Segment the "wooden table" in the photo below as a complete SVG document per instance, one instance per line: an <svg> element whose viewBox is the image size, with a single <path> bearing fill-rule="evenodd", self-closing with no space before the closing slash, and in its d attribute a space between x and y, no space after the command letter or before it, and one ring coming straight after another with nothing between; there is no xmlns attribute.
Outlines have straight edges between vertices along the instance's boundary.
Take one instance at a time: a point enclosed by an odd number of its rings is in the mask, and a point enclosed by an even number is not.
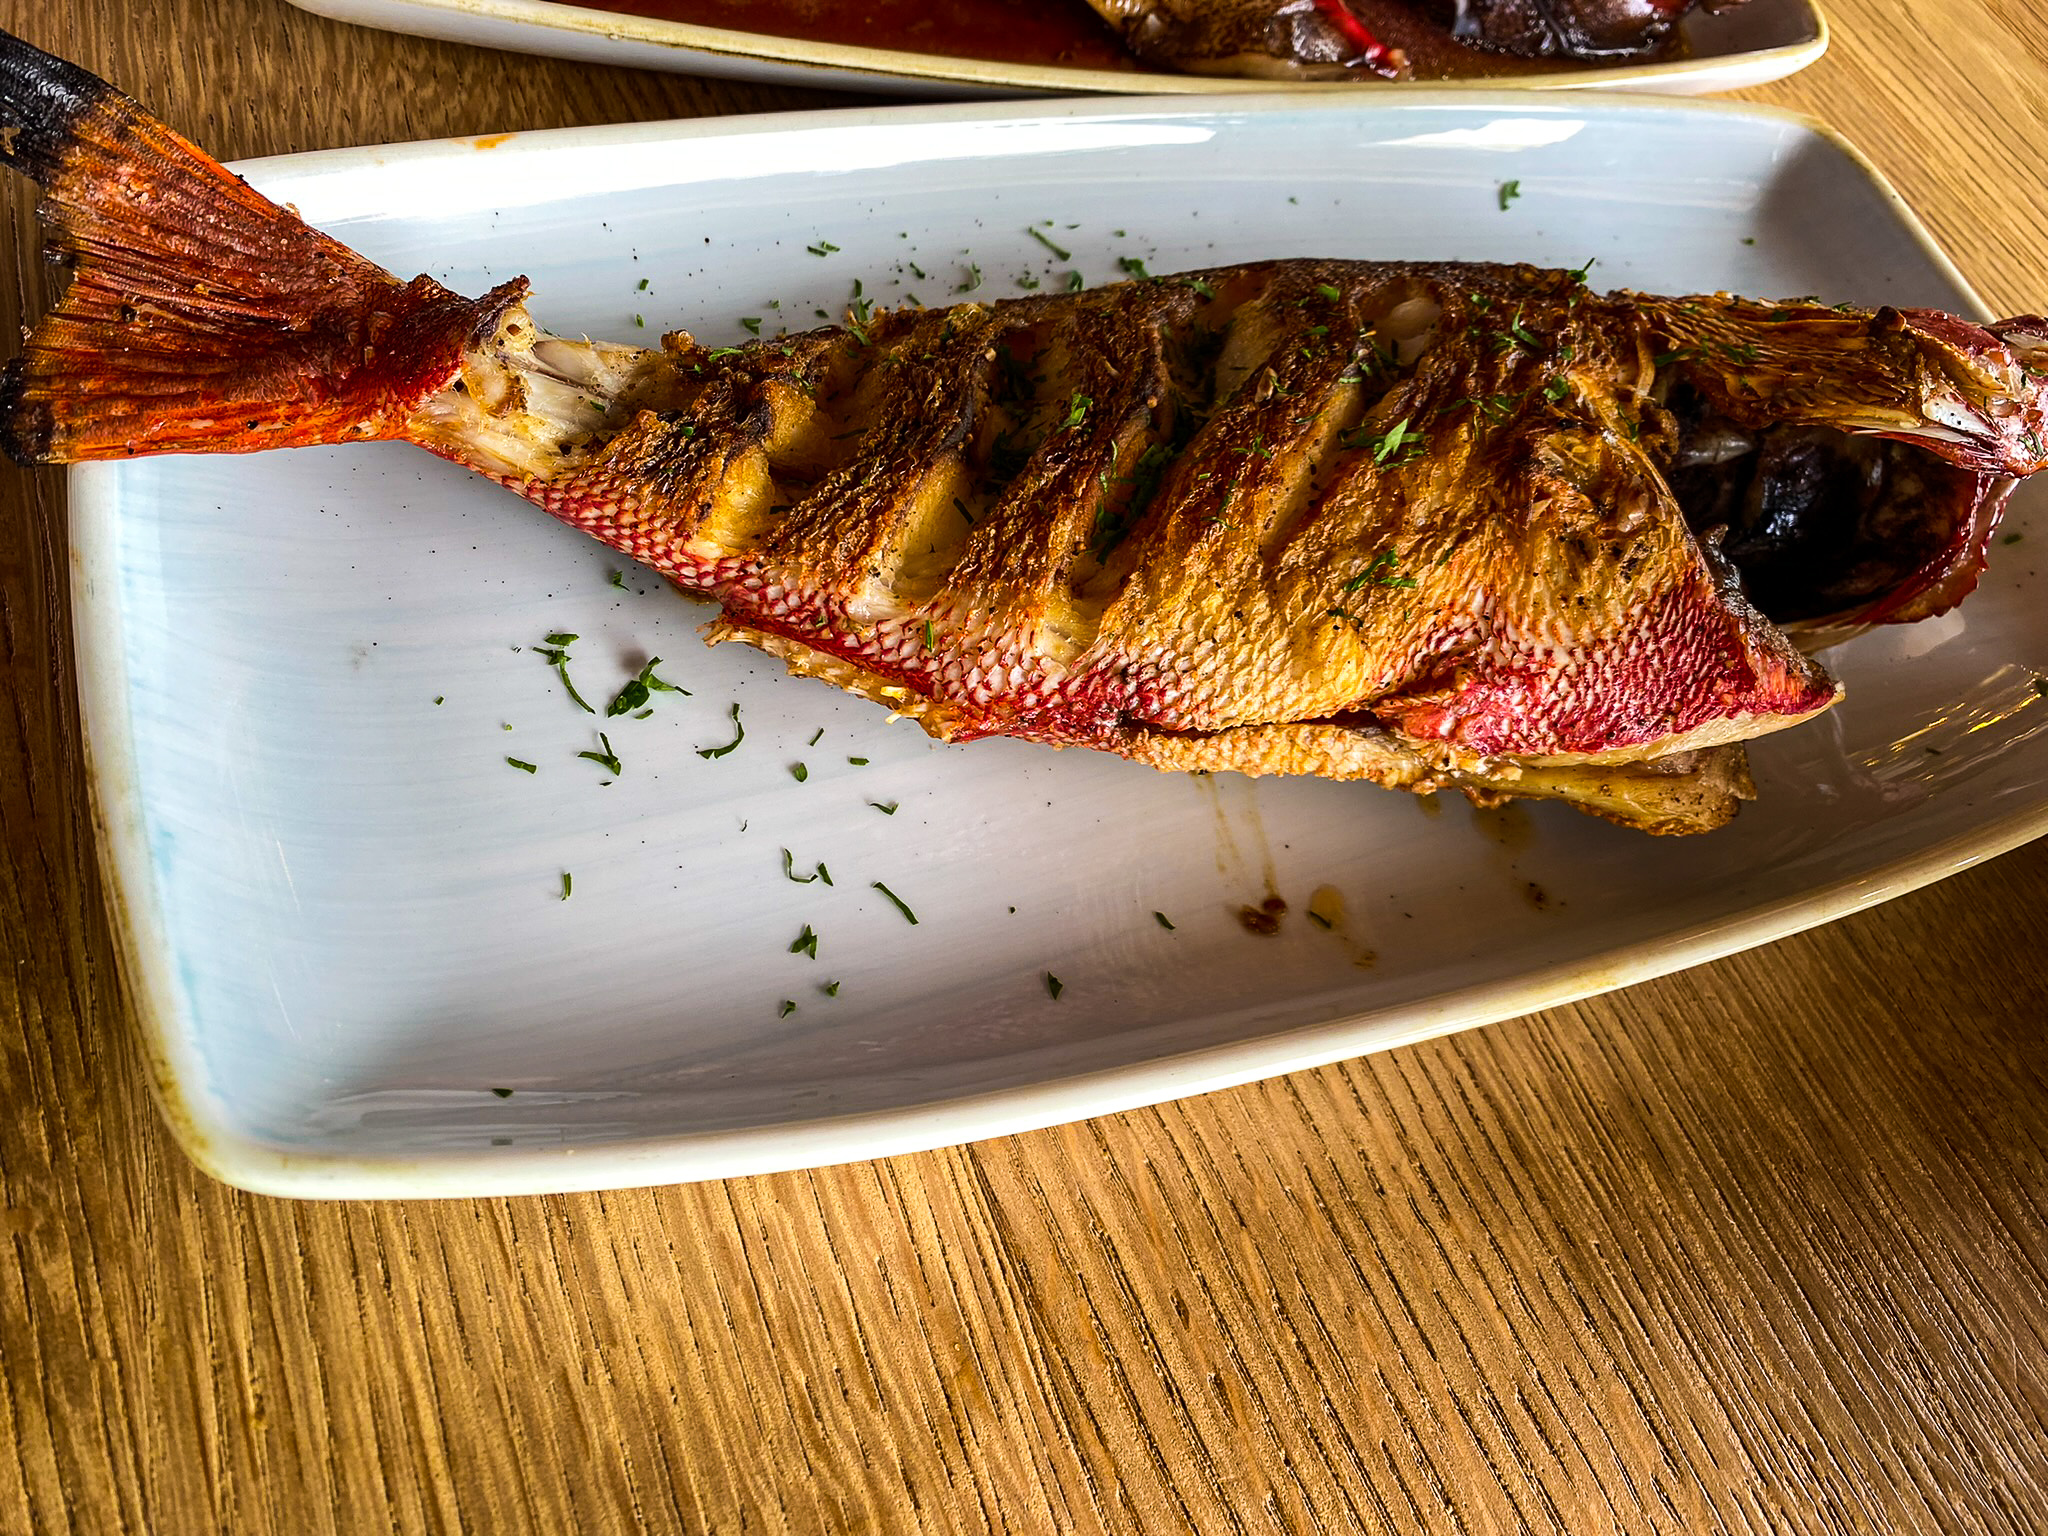
<svg viewBox="0 0 2048 1536"><path fill-rule="evenodd" d="M1660 982L1457 1037L1176 1105L924 1156L721 1184L593 1196L350 1206L254 1199L199 1176L159 1125L115 982L80 782L58 475L0 475L0 833L0 1039L9 1113L0 1120L0 1532L1065 1530L2014 1532L2048 1530L2048 981L2048 842L1835 926ZM223 157L526 127L830 104L795 91L566 66L347 29L265 0L0 0L0 23L112 77ZM1996 309L2048 303L2048 26L2030 0L1831 0L1837 43L1822 65L1757 97L1813 111L1844 129L1891 175ZM4 188L16 263L0 327L44 302L28 191Z"/></svg>

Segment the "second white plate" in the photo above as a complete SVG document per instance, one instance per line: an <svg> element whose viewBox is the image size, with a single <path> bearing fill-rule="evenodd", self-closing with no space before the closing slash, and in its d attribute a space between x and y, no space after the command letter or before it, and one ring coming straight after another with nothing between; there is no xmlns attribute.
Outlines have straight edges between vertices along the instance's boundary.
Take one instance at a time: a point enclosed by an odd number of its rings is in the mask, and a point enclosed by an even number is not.
<svg viewBox="0 0 2048 1536"><path fill-rule="evenodd" d="M443 40L599 63L825 88L948 97L1096 92L1213 95L1239 93L1255 81L968 59L906 50L860 47L652 19L548 0L291 0L301 8L342 21ZM1812 0L1752 0L1719 16L1696 11L1683 22L1684 57L1664 62L1554 71L1506 81L1473 80L1471 89L1624 89L1690 94L1746 89L1793 73L1820 59L1828 44L1827 25ZM1278 84L1274 90L1305 93L1382 92L1389 82L1369 80ZM1391 86L1393 90L1467 88L1454 82Z"/></svg>

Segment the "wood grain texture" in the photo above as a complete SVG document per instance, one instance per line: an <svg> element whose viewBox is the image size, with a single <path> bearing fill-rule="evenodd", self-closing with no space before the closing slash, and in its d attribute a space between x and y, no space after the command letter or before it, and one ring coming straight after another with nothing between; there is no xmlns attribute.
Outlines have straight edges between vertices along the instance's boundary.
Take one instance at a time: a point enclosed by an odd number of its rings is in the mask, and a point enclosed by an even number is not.
<svg viewBox="0 0 2048 1536"><path fill-rule="evenodd" d="M562 1198L349 1206L266 1201L213 1185L188 1166L154 1116L112 965L83 806L57 477L0 476L0 1067L11 1112L0 1125L0 1531L105 1533L450 1531L2019 1532L2048 1530L2048 1007L2048 844L2028 848L1871 913L1710 967L1486 1030L1158 1109L919 1157L701 1186ZM500 129L827 104L800 92L570 66L349 30L266 0L0 0L0 23L122 82L192 137L230 156ZM1814 71L1755 95L1835 122L1891 175L1995 308L2048 304L2048 26L2028 0L1832 0L1836 48ZM0 327L45 302L28 192L10 182Z"/></svg>

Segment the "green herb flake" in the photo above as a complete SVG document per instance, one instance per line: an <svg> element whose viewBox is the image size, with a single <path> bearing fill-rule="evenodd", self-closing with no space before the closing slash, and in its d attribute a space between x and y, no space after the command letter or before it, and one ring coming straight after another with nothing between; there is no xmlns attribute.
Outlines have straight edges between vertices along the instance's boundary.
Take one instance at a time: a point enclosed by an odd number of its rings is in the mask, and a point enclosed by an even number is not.
<svg viewBox="0 0 2048 1536"><path fill-rule="evenodd" d="M615 569L608 572L609 584L621 590L628 590L624 579L623 572Z"/></svg>
<svg viewBox="0 0 2048 1536"><path fill-rule="evenodd" d="M1334 302L1341 298L1341 290L1332 284L1317 284L1314 291L1324 299Z"/></svg>
<svg viewBox="0 0 2048 1536"><path fill-rule="evenodd" d="M813 883L819 880L823 866L819 865L819 871L808 875L797 874L794 870L792 852L784 847L781 851L785 878L795 883Z"/></svg>
<svg viewBox="0 0 2048 1536"><path fill-rule="evenodd" d="M1155 910L1153 915L1158 924L1167 931L1175 931L1176 925L1161 912Z"/></svg>
<svg viewBox="0 0 2048 1536"><path fill-rule="evenodd" d="M445 696L436 696L433 701L434 705L439 706L444 703ZM2017 537L2018 536L2009 536L2008 542Z"/></svg>
<svg viewBox="0 0 2048 1536"><path fill-rule="evenodd" d="M869 805L887 815L894 816L899 808L900 802L893 801L885 803L884 802L868 801Z"/></svg>
<svg viewBox="0 0 2048 1536"><path fill-rule="evenodd" d="M1363 448L1369 450L1376 466L1404 463L1422 452L1423 435L1410 429L1412 417L1405 417L1385 433L1374 434L1366 427L1357 428L1340 438L1340 445L1347 448Z"/></svg>
<svg viewBox="0 0 2048 1536"><path fill-rule="evenodd" d="M969 263L966 269L968 274L967 279L956 288L955 292L964 293L975 291L981 287L983 280L983 274L978 264Z"/></svg>
<svg viewBox="0 0 2048 1536"><path fill-rule="evenodd" d="M622 765L610 746L608 736L600 732L601 751L581 751L576 756L598 763L616 776L622 773Z"/></svg>
<svg viewBox="0 0 2048 1536"><path fill-rule="evenodd" d="M1117 260L1119 268L1137 280L1146 281L1151 280L1151 275L1142 259L1134 257L1122 257Z"/></svg>
<svg viewBox="0 0 2048 1536"><path fill-rule="evenodd" d="M813 960L817 959L818 936L809 924L805 924L797 938L790 944L788 952L804 954Z"/></svg>
<svg viewBox="0 0 2048 1536"><path fill-rule="evenodd" d="M807 765L800 761L790 766L789 771L796 782L801 783L806 782L808 777Z"/></svg>
<svg viewBox="0 0 2048 1536"><path fill-rule="evenodd" d="M740 719L739 705L735 701L730 708L730 714L735 733L734 741L720 747L695 749L700 758L709 759L722 757L733 751L744 739L744 728Z"/></svg>
<svg viewBox="0 0 2048 1536"><path fill-rule="evenodd" d="M1049 995L1055 1001L1059 999L1064 989L1064 985L1056 975L1048 971L1044 978Z"/></svg>
<svg viewBox="0 0 2048 1536"><path fill-rule="evenodd" d="M515 1090L505 1087L494 1087L489 1090L493 1095L503 1099L507 1099L513 1096Z"/></svg>
<svg viewBox="0 0 2048 1536"><path fill-rule="evenodd" d="M511 766L530 775L538 772L536 764L508 756L503 760Z"/></svg>
<svg viewBox="0 0 2048 1536"><path fill-rule="evenodd" d="M1067 275L1065 284L1067 292L1081 292L1085 287L1085 280L1079 270L1070 270Z"/></svg>
<svg viewBox="0 0 2048 1536"><path fill-rule="evenodd" d="M881 881L873 881L870 886L882 893L897 909L911 925L917 925L920 921L910 907Z"/></svg>
<svg viewBox="0 0 2048 1536"><path fill-rule="evenodd" d="M865 766L869 765L870 759L866 757L850 756L846 760L850 765L857 766Z"/></svg>
<svg viewBox="0 0 2048 1536"><path fill-rule="evenodd" d="M1508 180L1499 184L1497 196L1499 210L1504 212L1508 210L1512 202L1521 196L1520 180Z"/></svg>
<svg viewBox="0 0 2048 1536"><path fill-rule="evenodd" d="M793 1000L785 999L779 1004L778 1017L783 1018L796 1011L797 1005Z"/></svg>
<svg viewBox="0 0 2048 1536"><path fill-rule="evenodd" d="M822 258L832 253L839 251L840 247L827 240L821 240L817 243L806 247L809 253Z"/></svg>
<svg viewBox="0 0 2048 1536"><path fill-rule="evenodd" d="M751 334L757 337L761 334L762 317L740 317L740 324Z"/></svg>
<svg viewBox="0 0 2048 1536"><path fill-rule="evenodd" d="M821 990L828 997L835 997L839 995L841 984L837 979L824 985Z"/></svg>
<svg viewBox="0 0 2048 1536"><path fill-rule="evenodd" d="M1027 233L1052 253L1060 261L1071 261L1072 253L1059 245L1036 228L1027 228Z"/></svg>
<svg viewBox="0 0 2048 1536"><path fill-rule="evenodd" d="M646 278L641 278L636 285L636 291L644 292L648 290L650 285L650 280Z"/></svg>
<svg viewBox="0 0 2048 1536"><path fill-rule="evenodd" d="M807 742L807 745L815 745L822 737L824 733L824 728L820 727Z"/></svg>
<svg viewBox="0 0 2048 1536"><path fill-rule="evenodd" d="M2008 546L2021 542L2023 535L2017 532L2010 532L2004 535L2001 542Z"/></svg>
<svg viewBox="0 0 2048 1536"><path fill-rule="evenodd" d="M1388 549L1380 553L1364 572L1351 578L1343 589L1348 593L1368 584L1412 588L1417 584L1415 578L1399 576L1397 555Z"/></svg>
<svg viewBox="0 0 2048 1536"><path fill-rule="evenodd" d="M570 872L564 871L561 875L561 886L560 899L565 902L571 897L573 880Z"/></svg>
<svg viewBox="0 0 2048 1536"><path fill-rule="evenodd" d="M1093 403L1091 397L1077 391L1072 394L1068 413L1061 430L1071 429L1080 423Z"/></svg>

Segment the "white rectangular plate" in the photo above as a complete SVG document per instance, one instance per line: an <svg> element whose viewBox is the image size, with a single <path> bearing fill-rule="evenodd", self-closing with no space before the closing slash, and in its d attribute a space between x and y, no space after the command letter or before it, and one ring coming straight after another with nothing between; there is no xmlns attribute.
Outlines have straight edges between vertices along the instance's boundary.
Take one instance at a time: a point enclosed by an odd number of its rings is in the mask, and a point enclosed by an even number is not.
<svg viewBox="0 0 2048 1536"><path fill-rule="evenodd" d="M382 445L82 467L72 477L78 640L95 787L127 961L169 1117L195 1158L228 1181L273 1192L352 1196L549 1190L690 1179L865 1157L1012 1131L1245 1081L1511 1015L1697 962L1875 902L2032 837L2048 822L2048 707L2032 686L2048 655L2037 582L2042 497L2024 488L1985 587L1955 615L1861 640L1834 655L1850 697L1825 719L1756 747L1762 799L1721 833L1659 841L1546 805L1494 814L1334 782L1166 776L1104 756L996 741L954 748L740 646L700 647L705 610L515 498L415 449ZM807 326L851 297L946 299L979 268L983 298L1142 260L1153 272L1284 255L1585 262L1600 285L1978 307L1875 174L1838 141L1780 114L1643 100L1421 93L1385 101L1079 102L1037 110L948 107L619 128L311 155L245 166L254 183L403 275L425 268L465 292L529 272L538 315L559 331L638 339L677 324L712 342L744 340L743 315ZM658 695L650 719L593 720L531 649L552 631L574 631L572 679L599 707L652 654L690 696ZM1291 907L1276 937L1253 937L1238 916L1276 891ZM1319 886L1341 893L1343 918L1327 931L1302 915ZM603 725L624 767L617 779L587 758Z"/></svg>
<svg viewBox="0 0 2048 1536"><path fill-rule="evenodd" d="M1217 95L1242 91L1250 82L1185 75L1034 65L843 45L648 19L546 0L292 0L302 8L331 18L408 34L591 62L826 88L940 96L1145 92ZM1752 0L1719 16L1697 11L1683 22L1685 55L1669 62L1564 70L1471 84L1480 89L1629 89L1689 94L1742 89L1793 74L1821 57L1829 42L1825 21L1811 0ZM1367 80L1278 84L1272 90L1318 93L1387 89L1388 81ZM1437 82L1394 90L1446 88Z"/></svg>

